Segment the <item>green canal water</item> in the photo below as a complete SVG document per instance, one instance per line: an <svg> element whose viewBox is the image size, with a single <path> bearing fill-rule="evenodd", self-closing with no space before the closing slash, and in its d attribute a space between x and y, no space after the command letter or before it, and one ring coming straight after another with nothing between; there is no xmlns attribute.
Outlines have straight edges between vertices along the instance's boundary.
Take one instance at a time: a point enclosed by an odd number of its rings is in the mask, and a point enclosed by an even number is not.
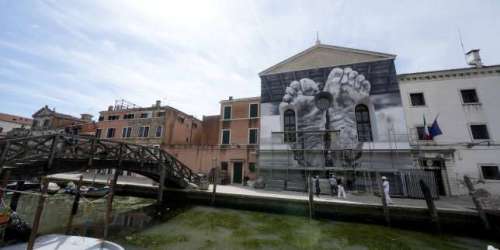
<svg viewBox="0 0 500 250"><path fill-rule="evenodd" d="M382 226L321 220L309 220L305 217L238 210L197 206L174 209L160 216L155 211L152 205L155 200L117 196L114 202L113 222L110 228L110 239L131 250L146 249L480 249L492 243L483 240L450 236L437 236L432 234L388 228ZM86 235L96 237L102 236L105 200L85 200L80 203L80 209L75 219L73 234ZM72 203L72 196L59 194L50 197L44 209L40 233L63 233ZM18 213L29 222L31 222L38 198L25 196L19 202Z"/></svg>

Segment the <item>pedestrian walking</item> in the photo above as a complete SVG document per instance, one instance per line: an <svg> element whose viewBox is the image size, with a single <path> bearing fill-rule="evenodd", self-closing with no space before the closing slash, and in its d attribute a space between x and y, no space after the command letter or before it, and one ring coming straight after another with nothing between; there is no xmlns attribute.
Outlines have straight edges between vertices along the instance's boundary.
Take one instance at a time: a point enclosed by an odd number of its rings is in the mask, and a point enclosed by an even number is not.
<svg viewBox="0 0 500 250"><path fill-rule="evenodd" d="M393 203L390 197L390 188L389 181L386 176L382 176L382 181L383 190L386 202L389 204L393 204Z"/></svg>
<svg viewBox="0 0 500 250"><path fill-rule="evenodd" d="M319 176L315 176L315 187L316 195L319 199L320 191L321 193L320 187Z"/></svg>
<svg viewBox="0 0 500 250"><path fill-rule="evenodd" d="M337 183L336 176L333 174L331 174L329 180L330 187L331 191L331 195L334 197L337 192Z"/></svg>
<svg viewBox="0 0 500 250"><path fill-rule="evenodd" d="M339 177L338 179L337 177L337 190L338 188L337 192L338 198L344 198L345 200L346 196L346 195L343 182L343 177Z"/></svg>

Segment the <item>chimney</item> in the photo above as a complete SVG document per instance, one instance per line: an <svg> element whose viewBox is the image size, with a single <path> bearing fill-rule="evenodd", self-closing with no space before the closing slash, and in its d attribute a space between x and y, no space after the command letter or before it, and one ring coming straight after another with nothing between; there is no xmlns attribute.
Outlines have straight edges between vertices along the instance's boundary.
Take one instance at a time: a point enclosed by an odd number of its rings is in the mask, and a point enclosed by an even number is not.
<svg viewBox="0 0 500 250"><path fill-rule="evenodd" d="M480 56L479 51L481 50L477 49L472 49L474 50L471 50L465 54L466 56L466 61L468 65L477 67L478 68L479 68L483 66Z"/></svg>
<svg viewBox="0 0 500 250"><path fill-rule="evenodd" d="M156 107L159 107L157 108L161 107L161 100L156 100Z"/></svg>
<svg viewBox="0 0 500 250"><path fill-rule="evenodd" d="M113 111L113 106L111 105L109 106L108 107L108 111Z"/></svg>
<svg viewBox="0 0 500 250"><path fill-rule="evenodd" d="M229 99L230 101L233 100L233 96L229 96Z"/></svg>
<svg viewBox="0 0 500 250"><path fill-rule="evenodd" d="M92 118L93 116L89 114L81 114L81 120L88 122L91 122L92 120Z"/></svg>

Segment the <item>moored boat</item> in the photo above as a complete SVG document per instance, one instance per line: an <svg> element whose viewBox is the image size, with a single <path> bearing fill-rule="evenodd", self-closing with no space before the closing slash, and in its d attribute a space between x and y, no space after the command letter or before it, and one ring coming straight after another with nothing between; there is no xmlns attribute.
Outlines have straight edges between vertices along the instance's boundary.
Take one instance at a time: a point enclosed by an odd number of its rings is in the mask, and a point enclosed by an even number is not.
<svg viewBox="0 0 500 250"><path fill-rule="evenodd" d="M117 244L109 241L105 241L100 239L88 237L53 234L44 235L37 238L34 245L34 249L43 250L61 249L70 250L95 250L99 249L108 250L124 250L124 248ZM27 249L28 243L22 243L4 247L1 249L8 250L23 250Z"/></svg>
<svg viewBox="0 0 500 250"><path fill-rule="evenodd" d="M102 197L108 194L109 192L109 187L105 186L106 187L99 188L93 187L89 187L86 191L82 191L81 195L82 194L85 197L97 198Z"/></svg>
<svg viewBox="0 0 500 250"><path fill-rule="evenodd" d="M53 182L49 182L47 189L47 193L50 194L56 194L60 189L59 185L57 185L57 184Z"/></svg>

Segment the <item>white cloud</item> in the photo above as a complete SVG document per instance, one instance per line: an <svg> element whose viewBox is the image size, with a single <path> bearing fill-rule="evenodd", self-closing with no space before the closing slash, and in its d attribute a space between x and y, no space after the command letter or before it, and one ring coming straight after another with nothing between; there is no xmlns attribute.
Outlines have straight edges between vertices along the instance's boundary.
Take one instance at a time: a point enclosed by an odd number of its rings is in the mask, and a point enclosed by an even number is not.
<svg viewBox="0 0 500 250"><path fill-rule="evenodd" d="M76 115L82 112L97 113L121 97L143 106L151 105L155 100L166 98L168 104L199 117L219 112L219 101L229 96L244 97L260 95L260 82L258 72L312 45L318 30L323 43L398 54L398 73L464 66L456 32L457 27L461 28L466 46L481 48L485 63L500 63L500 53L497 48L500 35L487 28L500 26L496 11L500 6L495 0L485 1L480 4L464 1L423 2L363 1L126 1L111 0L107 1L45 1L30 5L31 9L19 8L19 13L0 10L0 16L9 16L18 25L0 34L0 80L5 88L0 97L15 95L35 97L31 111L24 108L18 112L35 112L43 104L56 105L58 110ZM2 106L16 107L14 101L0 98ZM33 20L27 18L31 13Z"/></svg>

